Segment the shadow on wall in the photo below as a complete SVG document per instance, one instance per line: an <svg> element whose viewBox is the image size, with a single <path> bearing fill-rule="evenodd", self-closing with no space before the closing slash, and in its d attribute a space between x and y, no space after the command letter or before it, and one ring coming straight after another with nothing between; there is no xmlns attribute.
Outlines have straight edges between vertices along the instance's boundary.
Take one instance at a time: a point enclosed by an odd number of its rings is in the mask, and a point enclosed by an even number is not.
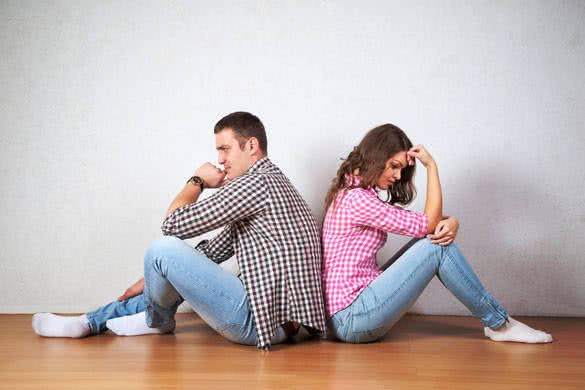
<svg viewBox="0 0 585 390"><path fill-rule="evenodd" d="M325 199L330 186L342 161L350 152L351 148L335 145L340 140L332 141L333 145L329 144L325 147L318 148L311 153L306 153L306 157L302 159L302 169L306 172L310 172L310 192L305 192L301 194L309 204L320 229L325 213Z"/></svg>
<svg viewBox="0 0 585 390"><path fill-rule="evenodd" d="M457 242L484 285L512 314L537 315L585 315L585 307L580 293L583 288L579 279L582 270L577 270L578 257L582 257L579 241L574 234L579 216L570 216L569 205L564 205L555 193L553 188L539 187L530 182L529 177L518 174L494 175L494 171L485 165L468 170L468 174L453 180L444 180L444 213L459 217L461 225ZM445 299L449 293L435 281L413 308L413 311L436 314L460 314L462 306L453 306L455 299Z"/></svg>
<svg viewBox="0 0 585 390"><path fill-rule="evenodd" d="M510 313L516 315L585 315L585 307L579 292L583 290L578 277L583 272L577 268L577 256L582 257L579 243L574 238L575 226L569 222L570 215L552 189L536 187L526 176L508 174L497 177L487 165L471 167L458 177L442 177L445 213L456 217L462 222L457 242L482 282ZM324 214L324 200L330 184L343 158L352 149L336 140L326 148L315 149L298 162L304 171L309 173L309 191L303 191L302 195L310 205L319 226ZM435 279L410 311L428 314L469 314L467 310ZM380 251L378 261L383 262L408 241L408 237L389 235L386 247ZM233 258L229 263L222 264L231 272L237 273L237 266ZM419 205L424 205L425 186L419 185ZM419 170L418 175L422 177L425 173Z"/></svg>

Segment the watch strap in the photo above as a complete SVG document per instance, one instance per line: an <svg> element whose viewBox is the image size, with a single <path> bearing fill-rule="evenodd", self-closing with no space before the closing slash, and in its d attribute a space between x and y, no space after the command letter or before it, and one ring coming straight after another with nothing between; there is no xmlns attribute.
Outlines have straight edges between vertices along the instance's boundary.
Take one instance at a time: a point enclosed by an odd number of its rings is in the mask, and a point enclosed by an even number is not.
<svg viewBox="0 0 585 390"><path fill-rule="evenodd" d="M191 183L191 184L200 186L201 190L202 190L202 192L205 187L205 185L203 180L201 177L194 175L188 179L187 183Z"/></svg>

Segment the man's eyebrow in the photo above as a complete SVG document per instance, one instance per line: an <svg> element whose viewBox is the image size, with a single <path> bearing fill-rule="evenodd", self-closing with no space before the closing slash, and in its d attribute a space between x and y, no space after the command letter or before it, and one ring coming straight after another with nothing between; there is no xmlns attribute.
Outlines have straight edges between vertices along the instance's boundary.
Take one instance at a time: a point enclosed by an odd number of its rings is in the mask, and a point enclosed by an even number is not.
<svg viewBox="0 0 585 390"><path fill-rule="evenodd" d="M216 148L217 150L221 149L225 149L229 148L229 145L224 145L226 144L218 146Z"/></svg>

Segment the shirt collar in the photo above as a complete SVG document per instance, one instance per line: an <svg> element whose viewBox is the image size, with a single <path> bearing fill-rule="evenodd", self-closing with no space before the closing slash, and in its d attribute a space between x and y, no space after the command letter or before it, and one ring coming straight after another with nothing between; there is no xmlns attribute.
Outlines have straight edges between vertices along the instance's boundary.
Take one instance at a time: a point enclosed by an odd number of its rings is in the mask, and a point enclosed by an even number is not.
<svg viewBox="0 0 585 390"><path fill-rule="evenodd" d="M249 168L247 172L248 174L257 172L262 171L267 169L273 165L269 158L266 156L261 159L257 161Z"/></svg>
<svg viewBox="0 0 585 390"><path fill-rule="evenodd" d="M346 174L345 177L345 181L346 187L353 186L359 186L360 182L360 177L355 175Z"/></svg>
<svg viewBox="0 0 585 390"><path fill-rule="evenodd" d="M360 176L347 174L345 177L346 179L346 187L352 186L357 187L360 185L361 180ZM377 187L367 187L366 190L370 191L376 194L377 194L378 190Z"/></svg>

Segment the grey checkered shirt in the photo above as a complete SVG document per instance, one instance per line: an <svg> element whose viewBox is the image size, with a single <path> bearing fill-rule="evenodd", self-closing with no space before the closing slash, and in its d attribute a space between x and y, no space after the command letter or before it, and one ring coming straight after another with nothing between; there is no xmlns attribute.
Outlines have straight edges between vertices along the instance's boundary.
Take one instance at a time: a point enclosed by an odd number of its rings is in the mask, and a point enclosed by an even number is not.
<svg viewBox="0 0 585 390"><path fill-rule="evenodd" d="M258 348L269 349L271 337L278 326L289 321L295 321L323 333L325 329L325 318L321 284L321 247L319 234L313 217L306 203L281 170L266 157L258 161L243 175L223 187L212 196L201 201L178 208L165 219L161 228L164 234L187 239L224 226L224 230L211 240L202 242L196 247L217 264L228 259L235 253L254 318L258 336L257 343Z"/></svg>

